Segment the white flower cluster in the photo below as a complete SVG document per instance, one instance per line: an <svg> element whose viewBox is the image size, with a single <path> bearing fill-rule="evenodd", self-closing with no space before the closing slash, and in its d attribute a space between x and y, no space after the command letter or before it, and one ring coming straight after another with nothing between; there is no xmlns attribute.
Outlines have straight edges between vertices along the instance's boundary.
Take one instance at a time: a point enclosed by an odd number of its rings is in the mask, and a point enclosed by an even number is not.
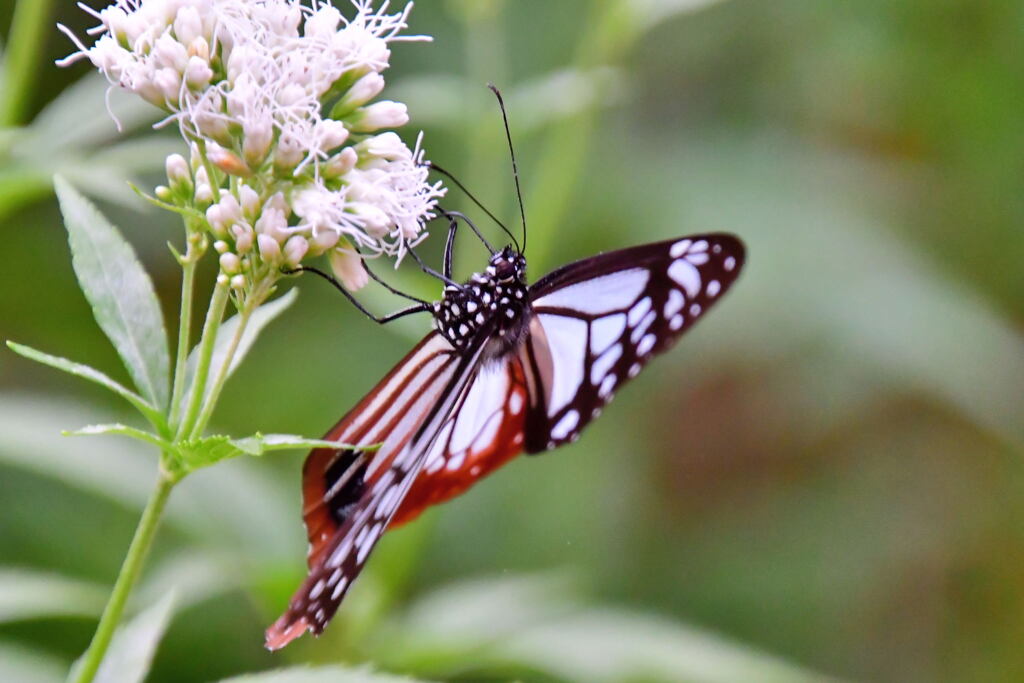
<svg viewBox="0 0 1024 683"><path fill-rule="evenodd" d="M246 268L250 251L268 265L296 264L307 256L342 249L349 257L332 253L332 264L358 264L353 249L402 256L406 241L416 238L445 188L429 183L419 144L412 150L393 132L379 132L408 122L405 104L389 101L372 102L385 86L381 73L390 65L389 41L430 39L422 36L401 37L411 3L398 13L387 14L387 3L375 11L368 0L354 0L355 17L348 19L323 0L120 0L98 13L80 4L102 23L89 33L100 37L88 48L62 26L80 50L59 63L65 65L86 57L113 83L166 110L192 148L191 163L178 155L167 160L169 188L160 188L163 198L204 211L226 271ZM361 278L349 271L346 284L358 285Z"/></svg>

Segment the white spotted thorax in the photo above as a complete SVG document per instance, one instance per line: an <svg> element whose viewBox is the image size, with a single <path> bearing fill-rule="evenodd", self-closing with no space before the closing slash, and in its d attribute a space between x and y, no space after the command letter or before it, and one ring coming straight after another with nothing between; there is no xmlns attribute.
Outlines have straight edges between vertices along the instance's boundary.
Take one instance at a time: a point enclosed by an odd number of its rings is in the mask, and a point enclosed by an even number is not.
<svg viewBox="0 0 1024 683"><path fill-rule="evenodd" d="M377 99L385 85L382 73L389 67L392 41L430 41L429 36L403 36L412 2L389 14L387 2L374 9L370 0L353 0L349 18L325 0L118 0L100 11L79 5L100 23L88 32L96 41L89 47L64 26L59 27L79 49L58 64L62 66L87 58L114 86L138 95L166 112L163 125L176 123L191 152L191 159L175 154L167 160L168 186L157 188L156 197L165 203L206 217L204 228L222 258L222 271L243 285L261 271L294 266L311 257L340 251L350 256L330 259L341 281L356 288L364 282L355 253L401 257L434 213L436 201L445 191L441 183L430 183L418 138L412 149L392 131L410 120L404 103Z"/></svg>
<svg viewBox="0 0 1024 683"><path fill-rule="evenodd" d="M493 340L484 353L486 358L495 359L517 346L528 325L529 300L526 280L526 261L524 256L510 247L506 247L491 257L485 270L475 274L463 285L446 285L441 301L434 303L433 320L436 330L457 349L463 350L485 329Z"/></svg>

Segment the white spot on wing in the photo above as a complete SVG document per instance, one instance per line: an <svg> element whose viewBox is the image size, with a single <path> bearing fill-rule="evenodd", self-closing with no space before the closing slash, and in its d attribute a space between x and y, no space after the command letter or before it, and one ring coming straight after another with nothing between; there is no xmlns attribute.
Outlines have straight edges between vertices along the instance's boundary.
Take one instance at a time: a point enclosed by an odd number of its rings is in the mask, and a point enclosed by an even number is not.
<svg viewBox="0 0 1024 683"><path fill-rule="evenodd" d="M332 600L337 600L341 595L348 583L348 578L344 576L337 584L332 594Z"/></svg>
<svg viewBox="0 0 1024 683"><path fill-rule="evenodd" d="M559 289L536 300L534 306L562 307L593 315L599 315L629 308L642 293L648 282L649 274L645 268L633 268L593 278Z"/></svg>
<svg viewBox="0 0 1024 683"><path fill-rule="evenodd" d="M650 310L652 302L650 297L644 297L631 308L628 314L628 324L631 326L635 326L640 319Z"/></svg>
<svg viewBox="0 0 1024 683"><path fill-rule="evenodd" d="M562 417L551 431L551 435L557 439L563 439L571 433L575 429L579 422L579 413L575 410L570 410Z"/></svg>
<svg viewBox="0 0 1024 683"><path fill-rule="evenodd" d="M705 252L708 248L708 242L705 240L699 240L695 242L689 250L689 253L693 254L694 253Z"/></svg>
<svg viewBox="0 0 1024 683"><path fill-rule="evenodd" d="M673 258L678 258L687 252L691 244L691 240L685 239L673 244L670 249L670 256Z"/></svg>
<svg viewBox="0 0 1024 683"><path fill-rule="evenodd" d="M550 405L548 406L549 414L553 414L559 411L572 400L583 380L587 325L583 320L550 314L539 314L539 318L547 337L553 361L553 374Z"/></svg>
<svg viewBox="0 0 1024 683"><path fill-rule="evenodd" d="M682 309L685 303L685 298L679 290L672 288L669 293L668 298L664 306L664 316L668 318L672 317Z"/></svg>
<svg viewBox="0 0 1024 683"><path fill-rule="evenodd" d="M700 292L701 286L701 281L700 274L694 266L685 260L681 259L675 261L669 266L668 271L669 276L676 282L685 289L688 297L692 299Z"/></svg>
<svg viewBox="0 0 1024 683"><path fill-rule="evenodd" d="M656 318L656 311L649 311L642 321L636 327L633 331L630 338L635 345L647 331Z"/></svg>
<svg viewBox="0 0 1024 683"><path fill-rule="evenodd" d="M590 378L592 383L596 385L602 381L602 380L622 355L622 344L616 344L607 351L601 356L595 360L591 368Z"/></svg>
<svg viewBox="0 0 1024 683"><path fill-rule="evenodd" d="M702 265L708 262L710 257L707 253L691 253L685 257L689 262L695 265Z"/></svg>
<svg viewBox="0 0 1024 683"><path fill-rule="evenodd" d="M714 297L721 291L721 286L718 280L711 280L708 284L706 288L706 293L708 297Z"/></svg>
<svg viewBox="0 0 1024 683"><path fill-rule="evenodd" d="M590 349L593 354L599 354L621 337L626 325L626 316L622 314L616 314L600 318L592 322L590 326Z"/></svg>
<svg viewBox="0 0 1024 683"><path fill-rule="evenodd" d="M466 450L460 450L451 457L448 461L446 467L450 471L456 471L461 468L465 460L466 454Z"/></svg>
<svg viewBox="0 0 1024 683"><path fill-rule="evenodd" d="M732 271L736 265L736 261L734 257L730 256L725 259L723 266L726 271Z"/></svg>
<svg viewBox="0 0 1024 683"><path fill-rule="evenodd" d="M643 355L647 353L652 349L656 342L656 336L653 334L647 334L640 342L637 348L637 352L639 355Z"/></svg>

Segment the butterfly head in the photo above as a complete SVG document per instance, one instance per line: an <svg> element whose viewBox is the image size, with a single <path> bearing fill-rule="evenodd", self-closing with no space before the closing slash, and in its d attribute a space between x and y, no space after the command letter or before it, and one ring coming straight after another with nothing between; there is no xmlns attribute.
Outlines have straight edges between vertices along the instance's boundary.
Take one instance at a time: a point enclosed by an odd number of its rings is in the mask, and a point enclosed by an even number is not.
<svg viewBox="0 0 1024 683"><path fill-rule="evenodd" d="M514 283L525 284L526 270L526 262L525 257L511 246L507 246L503 249L495 253L491 258L486 272L499 284L507 286Z"/></svg>

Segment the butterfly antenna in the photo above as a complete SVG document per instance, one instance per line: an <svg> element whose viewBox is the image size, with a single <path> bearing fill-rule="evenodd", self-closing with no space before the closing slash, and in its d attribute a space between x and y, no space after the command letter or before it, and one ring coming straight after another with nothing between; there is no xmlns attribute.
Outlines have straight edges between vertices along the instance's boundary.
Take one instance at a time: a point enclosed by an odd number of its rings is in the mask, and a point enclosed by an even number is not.
<svg viewBox="0 0 1024 683"><path fill-rule="evenodd" d="M498 101L502 116L507 140L509 148L518 203L520 210L522 222L524 239L521 252L525 252L527 237L527 226L518 173L505 105L501 93L495 85L489 83L488 87L494 94Z"/></svg>
<svg viewBox="0 0 1024 683"><path fill-rule="evenodd" d="M471 193L455 176L432 161L427 161L426 165L449 179L479 208L507 234L520 252L518 241L508 228ZM489 250L491 245L488 245Z"/></svg>

